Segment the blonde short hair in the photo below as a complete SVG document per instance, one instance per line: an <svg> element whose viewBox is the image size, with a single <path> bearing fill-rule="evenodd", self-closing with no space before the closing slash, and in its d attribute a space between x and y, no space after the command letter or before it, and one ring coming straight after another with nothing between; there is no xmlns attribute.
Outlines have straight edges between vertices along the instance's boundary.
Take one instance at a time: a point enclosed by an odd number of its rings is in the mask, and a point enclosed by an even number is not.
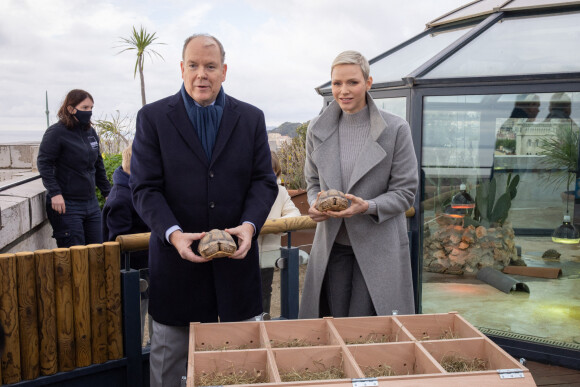
<svg viewBox="0 0 580 387"><path fill-rule="evenodd" d="M132 144L130 143L122 152L122 165L123 171L124 171L129 174L130 174L130 162L132 155Z"/></svg>
<svg viewBox="0 0 580 387"><path fill-rule="evenodd" d="M277 155L274 151L271 151L271 157L272 167L276 177L279 177L281 174L281 167L279 159Z"/></svg>
<svg viewBox="0 0 580 387"><path fill-rule="evenodd" d="M369 79L370 73L370 65L367 59L360 53L352 50L348 50L341 53L335 58L331 66L331 75L335 66L339 65L348 64L355 64L360 66L365 81Z"/></svg>

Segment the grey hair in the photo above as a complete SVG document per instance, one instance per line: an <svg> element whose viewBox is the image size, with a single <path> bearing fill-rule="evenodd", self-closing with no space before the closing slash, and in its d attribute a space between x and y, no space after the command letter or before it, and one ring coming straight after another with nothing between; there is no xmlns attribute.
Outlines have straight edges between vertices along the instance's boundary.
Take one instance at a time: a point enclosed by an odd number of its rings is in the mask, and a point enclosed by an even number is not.
<svg viewBox="0 0 580 387"><path fill-rule="evenodd" d="M198 33L200 34L194 34L188 37L185 41L183 46L182 55L182 60L184 60L186 47L191 41L197 38L202 37L208 38L214 40L214 41L217 45L220 51L221 57L221 64L223 65L225 62L225 51L223 46L221 42L215 37L211 35L203 33Z"/></svg>
<svg viewBox="0 0 580 387"><path fill-rule="evenodd" d="M359 65L363 74L365 81L369 80L370 72L370 65L367 59L360 53L352 50L348 50L341 53L335 58L332 64L331 69L331 73L335 66L339 65L348 64L354 64Z"/></svg>

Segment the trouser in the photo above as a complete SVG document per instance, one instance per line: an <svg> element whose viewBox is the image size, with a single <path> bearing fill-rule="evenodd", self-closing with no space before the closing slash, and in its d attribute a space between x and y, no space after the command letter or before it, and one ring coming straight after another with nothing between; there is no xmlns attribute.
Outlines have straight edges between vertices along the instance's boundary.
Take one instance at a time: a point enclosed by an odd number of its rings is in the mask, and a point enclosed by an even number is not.
<svg viewBox="0 0 580 387"><path fill-rule="evenodd" d="M51 208L51 199L47 195L46 206L47 216L53 229L53 238L55 238L58 247L70 247L76 245L84 245L102 243L101 211L96 197L90 200L65 200L66 209L64 214L59 214Z"/></svg>
<svg viewBox="0 0 580 387"><path fill-rule="evenodd" d="M267 268L261 268L261 274L262 294L263 312L270 314L271 299L272 291L272 286L274 271L274 267L269 267Z"/></svg>
<svg viewBox="0 0 580 387"><path fill-rule="evenodd" d="M171 326L162 324L153 320L153 334L151 338L150 361L150 387L175 387L180 386L181 380L187 373L187 361L189 338L189 326Z"/></svg>
<svg viewBox="0 0 580 387"><path fill-rule="evenodd" d="M329 308L330 314L334 317L371 316L376 314L366 283L355 256L352 247L334 243L331 250L323 282L322 288Z"/></svg>

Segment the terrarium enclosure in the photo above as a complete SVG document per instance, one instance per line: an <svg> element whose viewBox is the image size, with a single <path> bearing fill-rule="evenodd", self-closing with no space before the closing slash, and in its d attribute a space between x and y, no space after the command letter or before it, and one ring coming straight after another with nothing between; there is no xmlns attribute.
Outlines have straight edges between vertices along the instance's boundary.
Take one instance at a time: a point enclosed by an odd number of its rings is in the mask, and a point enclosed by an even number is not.
<svg viewBox="0 0 580 387"><path fill-rule="evenodd" d="M529 371L456 313L443 314L407 315L296 320L258 321L207 324L191 323L187 377L187 386L270 384L297 385L348 385L359 382L363 385L386 385L409 386L421 383L438 386L460 386L481 384L500 386L536 386Z"/></svg>

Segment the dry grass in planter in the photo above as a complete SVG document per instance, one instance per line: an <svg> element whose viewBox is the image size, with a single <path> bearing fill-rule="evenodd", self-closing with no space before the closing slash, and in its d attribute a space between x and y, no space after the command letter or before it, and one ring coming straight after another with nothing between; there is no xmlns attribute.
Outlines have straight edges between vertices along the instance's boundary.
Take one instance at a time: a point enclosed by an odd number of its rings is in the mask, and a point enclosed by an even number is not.
<svg viewBox="0 0 580 387"><path fill-rule="evenodd" d="M379 333L371 332L367 336L363 337L362 336L358 339L353 339L345 340L345 343L349 345L352 344L359 344L382 343L386 343L390 342L397 341L399 335L388 335L383 333Z"/></svg>
<svg viewBox="0 0 580 387"><path fill-rule="evenodd" d="M313 344L309 342L304 339L295 339L297 338L286 341L276 340L270 340L271 346L274 348L279 348L300 347L315 346L318 344Z"/></svg>
<svg viewBox="0 0 580 387"><path fill-rule="evenodd" d="M390 366L386 364L383 363L376 366L368 366L366 367L362 370L366 378L374 377L395 376L396 374Z"/></svg>
<svg viewBox="0 0 580 387"><path fill-rule="evenodd" d="M280 376L282 382L307 381L319 380L340 379L344 378L345 374L340 368L333 366L329 368L324 370L318 371L314 371L306 369L302 370L281 371Z"/></svg>
<svg viewBox="0 0 580 387"><path fill-rule="evenodd" d="M247 344L236 346L225 343L224 345L218 347L218 346L215 347L210 345L197 347L196 348L195 350L200 352L207 351L216 351L237 350L245 350L250 348Z"/></svg>
<svg viewBox="0 0 580 387"><path fill-rule="evenodd" d="M437 337L435 337L431 338L430 336L427 332L423 332L423 334L421 338L420 337L420 341L433 340L446 340L457 339L461 338L459 334L455 333L451 328L448 329L443 331L443 333Z"/></svg>
<svg viewBox="0 0 580 387"><path fill-rule="evenodd" d="M461 372L466 372L483 371L487 370L487 363L485 360L478 358L474 358L470 360L464 358L456 355L446 355L441 359L440 363L443 368L448 372L452 373Z"/></svg>
<svg viewBox="0 0 580 387"><path fill-rule="evenodd" d="M457 339L462 338L450 328L448 330L444 330L444 331L439 337L440 340L446 340Z"/></svg>
<svg viewBox="0 0 580 387"><path fill-rule="evenodd" d="M215 371L210 373L206 373L202 371L200 376L196 380L195 386L213 386L226 385L249 384L267 383L268 381L267 375L258 370L251 372L244 370L236 370L233 366L228 369L223 371Z"/></svg>

